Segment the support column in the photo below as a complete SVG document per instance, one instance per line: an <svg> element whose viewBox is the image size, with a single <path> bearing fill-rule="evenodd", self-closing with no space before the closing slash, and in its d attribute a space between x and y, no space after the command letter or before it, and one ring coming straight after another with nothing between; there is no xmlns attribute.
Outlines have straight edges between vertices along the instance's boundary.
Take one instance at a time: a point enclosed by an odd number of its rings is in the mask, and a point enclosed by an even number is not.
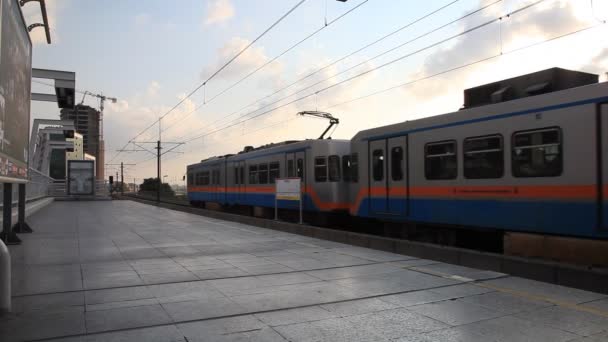
<svg viewBox="0 0 608 342"><path fill-rule="evenodd" d="M3 230L0 234L0 239L2 239L6 245L16 245L21 243L21 240L17 237L16 233L12 231L11 223L12 219L12 183L3 183Z"/></svg>
<svg viewBox="0 0 608 342"><path fill-rule="evenodd" d="M26 184L24 183L19 184L18 215L18 220L13 228L13 232L18 233L32 233L33 231L29 225L25 221L26 194Z"/></svg>

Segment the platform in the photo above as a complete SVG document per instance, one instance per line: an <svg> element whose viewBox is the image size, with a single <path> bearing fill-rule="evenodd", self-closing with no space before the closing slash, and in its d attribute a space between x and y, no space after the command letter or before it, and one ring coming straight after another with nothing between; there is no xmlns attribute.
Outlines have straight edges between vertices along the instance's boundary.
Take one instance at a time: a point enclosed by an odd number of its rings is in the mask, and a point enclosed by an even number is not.
<svg viewBox="0 0 608 342"><path fill-rule="evenodd" d="M608 341L608 296L600 294L514 277L508 275L368 249L199 216L129 201L103 201L99 202L54 202L28 218L36 233L22 236L23 245L10 247L13 258L13 314L0 318L0 340L4 342L33 340L92 341L479 341Z"/></svg>

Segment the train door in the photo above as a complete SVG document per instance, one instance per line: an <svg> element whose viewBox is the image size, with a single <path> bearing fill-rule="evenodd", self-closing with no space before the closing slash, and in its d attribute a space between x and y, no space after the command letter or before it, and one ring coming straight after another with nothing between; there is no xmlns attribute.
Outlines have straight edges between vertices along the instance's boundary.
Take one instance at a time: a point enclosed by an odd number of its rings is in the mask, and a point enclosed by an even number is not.
<svg viewBox="0 0 608 342"><path fill-rule="evenodd" d="M236 198L237 201L240 205L246 201L246 186L247 180L245 174L246 166L244 161L240 161L235 163L236 171L237 175L236 176L238 180L236 187L236 193L237 191Z"/></svg>
<svg viewBox="0 0 608 342"><path fill-rule="evenodd" d="M387 140L369 141L369 159L370 163L369 168L369 183L370 211L373 213L388 213L388 194L387 171L387 153L386 155Z"/></svg>
<svg viewBox="0 0 608 342"><path fill-rule="evenodd" d="M407 202L408 198L407 185L407 140L405 136L387 139L387 146L386 157L388 166L386 171L387 181L387 212L392 215L406 216L407 212Z"/></svg>
<svg viewBox="0 0 608 342"><path fill-rule="evenodd" d="M601 146L597 147L601 149L601 166L602 180L600 192L601 193L600 214L601 219L600 230L603 232L608 232L608 103L604 103L599 106L601 127Z"/></svg>

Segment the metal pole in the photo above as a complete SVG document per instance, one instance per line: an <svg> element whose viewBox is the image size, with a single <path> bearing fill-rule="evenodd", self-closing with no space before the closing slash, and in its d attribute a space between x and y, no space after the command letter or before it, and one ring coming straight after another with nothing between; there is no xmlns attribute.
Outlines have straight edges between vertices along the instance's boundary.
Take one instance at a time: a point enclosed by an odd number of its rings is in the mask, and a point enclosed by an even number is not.
<svg viewBox="0 0 608 342"><path fill-rule="evenodd" d="M157 192L157 202L160 202L161 186L162 185L160 176L161 172L161 162L160 164L161 158L161 143L159 139L157 142L157 178L159 182Z"/></svg>
<svg viewBox="0 0 608 342"><path fill-rule="evenodd" d="M299 216L299 224L303 224L303 207L302 203L303 199L302 191L300 191L299 208L300 211ZM300 190L301 188L301 183L300 185Z"/></svg>
<svg viewBox="0 0 608 342"><path fill-rule="evenodd" d="M3 223L2 240L8 244L8 239L11 232L12 208L12 183L3 183Z"/></svg>
<svg viewBox="0 0 608 342"><path fill-rule="evenodd" d="M0 239L0 315L11 312L11 263L10 254L8 249L4 243Z"/></svg>
<svg viewBox="0 0 608 342"><path fill-rule="evenodd" d="M12 216L12 183L3 183L3 230L0 234L0 239L2 239L6 245L13 245L20 244L21 240L17 236L12 230L11 226Z"/></svg>
<svg viewBox="0 0 608 342"><path fill-rule="evenodd" d="M122 161L121 164L121 195L124 195L124 172L123 168L124 166Z"/></svg>
<svg viewBox="0 0 608 342"><path fill-rule="evenodd" d="M17 233L32 233L33 231L25 221L25 217L26 195L26 183L19 183L18 204L18 221L14 227L13 226L13 231Z"/></svg>

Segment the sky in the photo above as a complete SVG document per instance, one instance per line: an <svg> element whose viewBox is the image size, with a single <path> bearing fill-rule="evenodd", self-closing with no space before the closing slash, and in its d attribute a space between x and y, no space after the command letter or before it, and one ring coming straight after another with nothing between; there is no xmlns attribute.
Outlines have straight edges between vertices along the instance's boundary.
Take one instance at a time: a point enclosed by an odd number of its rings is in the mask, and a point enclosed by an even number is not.
<svg viewBox="0 0 608 342"><path fill-rule="evenodd" d="M136 164L126 168L125 181L156 177L156 165L152 154L145 152L116 152L122 148L138 149L128 141L149 142L159 139L158 118L183 100L182 104L161 119L161 141L186 143L163 156L162 173L170 183L181 184L187 165L212 156L239 152L247 145L257 146L273 142L318 137L327 125L326 121L295 115L301 110L328 111L341 120L333 135L333 139L348 139L364 129L456 111L463 105L463 89L527 73L554 67L597 73L604 82L608 71L608 0L397 0L307 0L189 98L185 97L301 0L46 0L53 41L51 45L46 44L42 28L33 30L33 67L76 71L76 89L118 98L117 104L107 103L104 115L104 132L106 144L106 163ZM31 118L59 118L57 104L32 102ZM33 1L23 8L28 25L41 20L38 8ZM33 82L33 91L50 93L53 89ZM83 103L98 108L99 102L88 96ZM111 165L105 173L115 174L116 167ZM167 143L165 151L174 146Z"/></svg>

